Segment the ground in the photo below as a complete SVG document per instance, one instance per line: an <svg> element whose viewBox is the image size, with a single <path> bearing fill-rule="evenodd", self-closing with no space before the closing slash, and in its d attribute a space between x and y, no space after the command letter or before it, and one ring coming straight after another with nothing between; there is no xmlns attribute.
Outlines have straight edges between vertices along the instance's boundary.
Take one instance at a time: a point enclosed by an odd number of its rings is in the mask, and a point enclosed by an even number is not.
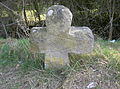
<svg viewBox="0 0 120 89"><path fill-rule="evenodd" d="M43 70L36 70L28 71L25 73L17 68L18 67L10 68L5 68L0 70L0 89L87 89L87 86L92 82L96 82L97 84L95 88L93 89L119 89L120 87L119 83L120 83L119 79L117 79L119 73L116 72L116 71L109 69L104 65L106 65L105 63L107 62L103 62L103 64L100 63L96 65L92 65L91 67L87 67L86 65L86 69L77 70L71 69L68 68L68 70L60 71L60 70L56 72L54 71L50 72ZM65 73L69 71L69 74L67 74Z"/></svg>
<svg viewBox="0 0 120 89"><path fill-rule="evenodd" d="M32 60L32 57L31 60L27 51L23 52L20 51L24 49L22 49L17 47L16 48L20 50L12 51L14 50L9 50L9 52L8 52L4 50L8 50L8 46L4 45L5 46L2 45L0 52L1 52L0 57L0 89L89 89L89 85L93 83L95 84L93 88L90 88L90 89L119 89L120 87L120 42L111 43L107 41L102 41L104 40L95 42L95 48L93 52L89 54L80 55L72 54L69 56L71 63L69 67L67 67L57 70L59 69L49 69L45 70L41 69L40 68L38 61ZM20 40L22 41L19 41L19 47L24 44L28 44L28 41L24 40ZM17 42L16 39L13 43ZM27 56L24 55L28 54ZM22 54L22 58L21 56Z"/></svg>

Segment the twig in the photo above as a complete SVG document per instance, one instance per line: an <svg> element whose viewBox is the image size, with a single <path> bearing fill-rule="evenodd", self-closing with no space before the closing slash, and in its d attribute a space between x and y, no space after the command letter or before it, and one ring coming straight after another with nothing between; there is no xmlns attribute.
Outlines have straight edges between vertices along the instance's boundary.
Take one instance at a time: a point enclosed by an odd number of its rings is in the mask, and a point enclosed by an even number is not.
<svg viewBox="0 0 120 89"><path fill-rule="evenodd" d="M24 29L26 29L24 25L23 27L17 19L16 23L17 21L18 26L20 26L20 28L24 31L25 35L29 36L29 33ZM6 8L10 11L14 13L12 14L14 14L19 17L22 17L18 14L17 15L17 11L16 13L15 11L11 9L7 6L4 4L0 2L0 5L4 6ZM21 19L22 19L23 18L21 18Z"/></svg>
<svg viewBox="0 0 120 89"><path fill-rule="evenodd" d="M8 35L8 34L5 26L2 22L2 25L4 29L6 36L7 39Z"/></svg>
<svg viewBox="0 0 120 89"><path fill-rule="evenodd" d="M15 15L19 16L19 13L18 15L16 11L15 13L15 11L11 9L7 6L4 4L0 2L0 6L1 5L6 8L10 11L14 13Z"/></svg>

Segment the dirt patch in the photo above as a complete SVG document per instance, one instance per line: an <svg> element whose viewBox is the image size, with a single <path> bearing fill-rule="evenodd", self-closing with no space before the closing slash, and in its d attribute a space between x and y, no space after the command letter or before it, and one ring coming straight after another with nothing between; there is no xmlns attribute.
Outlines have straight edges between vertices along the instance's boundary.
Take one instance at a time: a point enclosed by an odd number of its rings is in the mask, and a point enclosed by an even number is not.
<svg viewBox="0 0 120 89"><path fill-rule="evenodd" d="M117 80L118 73L117 73L114 71L105 67L100 67L95 69L92 67L91 67L87 69L79 72L75 72L69 75L68 76L66 80L63 85L63 89L120 89L120 84L119 84L120 82L118 78Z"/></svg>
<svg viewBox="0 0 120 89"><path fill-rule="evenodd" d="M57 89L60 85L61 87L61 84L64 78L61 76L56 75L52 74L47 74L46 72L38 70L36 71L30 71L26 73L23 73L23 71L21 71L17 69L17 70L14 68L3 68L5 69L0 69L0 89Z"/></svg>
<svg viewBox="0 0 120 89"><path fill-rule="evenodd" d="M83 70L84 69L77 71L73 70L66 74L64 74L64 71L56 71L56 73L46 71L42 70L43 71L36 69L38 70L30 71L29 71L25 73L18 68L0 68L0 89L120 89L120 79L119 81L118 77L120 74L120 73L118 73L109 67L102 63L98 63L97 65L94 65L87 67ZM92 86L94 87L89 87Z"/></svg>

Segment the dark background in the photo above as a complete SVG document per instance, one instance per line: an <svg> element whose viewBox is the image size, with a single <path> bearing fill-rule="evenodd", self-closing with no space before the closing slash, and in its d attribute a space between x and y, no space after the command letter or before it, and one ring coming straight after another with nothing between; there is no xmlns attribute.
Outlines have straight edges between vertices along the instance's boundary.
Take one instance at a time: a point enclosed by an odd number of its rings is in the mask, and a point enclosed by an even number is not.
<svg viewBox="0 0 120 89"><path fill-rule="evenodd" d="M29 37L30 30L27 28L30 28L34 26L45 26L45 20L41 20L40 16L41 14L45 14L48 7L49 7L52 5L58 4L63 5L69 8L73 14L73 20L72 25L77 26L88 26L93 32L95 36L95 38L102 38L106 40L111 40L115 39L116 40L120 40L120 0L0 0L0 37L3 38L12 37L14 38ZM26 15L27 12L25 12L30 10L31 12L33 9L35 20L36 18L39 20L33 21L29 21ZM20 14L23 13L23 16ZM24 15L24 19L23 17Z"/></svg>

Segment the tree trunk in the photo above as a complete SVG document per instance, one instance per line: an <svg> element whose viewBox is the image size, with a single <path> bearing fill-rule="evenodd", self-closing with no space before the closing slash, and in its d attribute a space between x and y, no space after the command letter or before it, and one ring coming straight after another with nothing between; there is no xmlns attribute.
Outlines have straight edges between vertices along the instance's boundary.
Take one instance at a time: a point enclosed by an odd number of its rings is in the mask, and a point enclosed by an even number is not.
<svg viewBox="0 0 120 89"><path fill-rule="evenodd" d="M111 1L113 0L110 0L109 11L110 24L109 35L109 36L108 40L112 40L113 28L113 24L114 14L115 4L115 0Z"/></svg>

